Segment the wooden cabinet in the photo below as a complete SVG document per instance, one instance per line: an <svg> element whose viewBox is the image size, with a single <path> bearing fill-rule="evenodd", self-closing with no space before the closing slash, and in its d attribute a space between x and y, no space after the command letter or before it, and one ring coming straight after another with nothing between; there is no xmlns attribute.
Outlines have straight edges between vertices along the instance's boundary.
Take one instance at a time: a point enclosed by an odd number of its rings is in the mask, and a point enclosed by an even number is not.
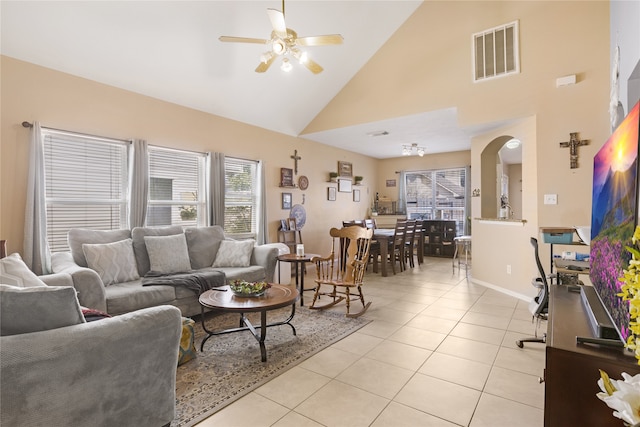
<svg viewBox="0 0 640 427"><path fill-rule="evenodd" d="M588 427L621 426L622 422L613 416L613 410L595 396L600 391L597 382L600 377L599 369L605 370L612 379L622 379L621 375L622 371L632 375L640 373L640 368L631 352L624 349L587 344L576 344L576 336L593 337L589 324L586 310L582 303L580 293L568 291L570 287L553 285L551 288L546 353L544 426L549 427L560 427L573 426Z"/></svg>
<svg viewBox="0 0 640 427"><path fill-rule="evenodd" d="M456 222L451 220L425 220L423 224L424 242L424 256L449 257L453 257L455 249L454 239L456 236Z"/></svg>

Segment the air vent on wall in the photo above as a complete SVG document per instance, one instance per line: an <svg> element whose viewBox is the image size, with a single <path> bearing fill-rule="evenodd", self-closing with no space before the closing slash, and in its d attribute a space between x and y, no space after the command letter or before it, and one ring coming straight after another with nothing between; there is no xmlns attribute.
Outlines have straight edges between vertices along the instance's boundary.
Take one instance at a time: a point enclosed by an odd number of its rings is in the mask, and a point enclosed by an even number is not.
<svg viewBox="0 0 640 427"><path fill-rule="evenodd" d="M474 34L472 35L473 47L474 81L478 81L505 76L510 74L519 73L518 32L518 21L513 22Z"/></svg>

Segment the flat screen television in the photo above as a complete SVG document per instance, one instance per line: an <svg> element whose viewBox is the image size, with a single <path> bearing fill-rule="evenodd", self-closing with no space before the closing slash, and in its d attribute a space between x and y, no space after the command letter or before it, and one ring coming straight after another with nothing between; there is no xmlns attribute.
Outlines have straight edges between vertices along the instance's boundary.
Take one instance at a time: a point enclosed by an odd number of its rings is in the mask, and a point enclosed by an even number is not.
<svg viewBox="0 0 640 427"><path fill-rule="evenodd" d="M611 319L620 339L625 342L629 334L629 304L617 295L623 283L619 280L631 257L625 246L630 246L635 227L638 222L638 149L640 102L638 102L594 157L594 169L593 178L590 265L590 279L603 306Z"/></svg>

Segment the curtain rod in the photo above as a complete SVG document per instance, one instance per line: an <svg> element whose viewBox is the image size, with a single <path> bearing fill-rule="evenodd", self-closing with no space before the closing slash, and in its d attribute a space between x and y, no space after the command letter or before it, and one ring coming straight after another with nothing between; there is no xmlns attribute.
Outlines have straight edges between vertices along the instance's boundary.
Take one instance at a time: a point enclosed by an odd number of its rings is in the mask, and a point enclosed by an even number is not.
<svg viewBox="0 0 640 427"><path fill-rule="evenodd" d="M125 139L108 137L97 135L80 132L66 130L54 128L43 126L40 127L45 130L54 131L72 134L82 135L84 136L106 140L119 141L129 143L133 141L130 139ZM23 121L21 125L25 128L32 128L33 124L27 121Z"/></svg>

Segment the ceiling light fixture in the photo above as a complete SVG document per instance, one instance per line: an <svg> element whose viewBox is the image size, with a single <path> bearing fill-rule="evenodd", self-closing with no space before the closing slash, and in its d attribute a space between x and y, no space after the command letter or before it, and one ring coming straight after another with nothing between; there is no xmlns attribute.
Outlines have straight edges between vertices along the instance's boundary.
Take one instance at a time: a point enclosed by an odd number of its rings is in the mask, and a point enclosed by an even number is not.
<svg viewBox="0 0 640 427"><path fill-rule="evenodd" d="M289 62L288 58L283 58L283 59L281 67L282 71L286 72L290 72L292 69L293 68L291 63Z"/></svg>
<svg viewBox="0 0 640 427"><path fill-rule="evenodd" d="M510 139L505 145L508 149L514 149L520 146L521 142L521 141L515 138Z"/></svg>
<svg viewBox="0 0 640 427"><path fill-rule="evenodd" d="M419 147L417 143L413 143L410 145L403 145L402 151L402 155L405 156L409 156L413 154L414 152L421 157L423 157L425 153L425 148L420 146Z"/></svg>

